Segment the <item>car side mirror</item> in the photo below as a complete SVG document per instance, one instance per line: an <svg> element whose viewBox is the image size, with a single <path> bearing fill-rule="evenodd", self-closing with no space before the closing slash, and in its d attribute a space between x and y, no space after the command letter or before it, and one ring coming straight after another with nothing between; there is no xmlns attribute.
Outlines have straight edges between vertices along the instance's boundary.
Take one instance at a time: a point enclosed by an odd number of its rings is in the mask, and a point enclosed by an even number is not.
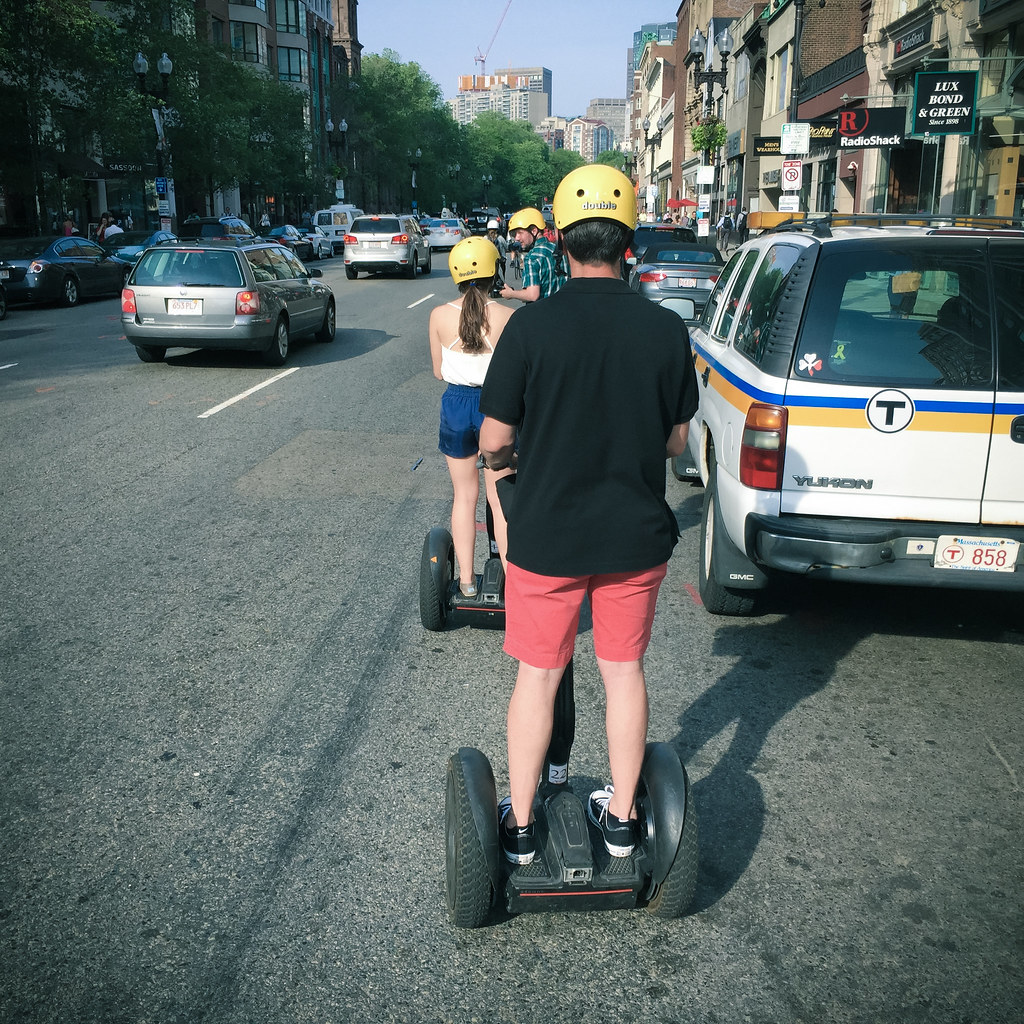
<svg viewBox="0 0 1024 1024"><path fill-rule="evenodd" d="M659 305L674 312L685 321L691 321L695 319L695 307L693 299L681 298L665 298Z"/></svg>
<svg viewBox="0 0 1024 1024"><path fill-rule="evenodd" d="M320 268L313 268L311 269L307 269L307 275L311 278L320 278L324 275ZM691 304L692 307L692 301Z"/></svg>

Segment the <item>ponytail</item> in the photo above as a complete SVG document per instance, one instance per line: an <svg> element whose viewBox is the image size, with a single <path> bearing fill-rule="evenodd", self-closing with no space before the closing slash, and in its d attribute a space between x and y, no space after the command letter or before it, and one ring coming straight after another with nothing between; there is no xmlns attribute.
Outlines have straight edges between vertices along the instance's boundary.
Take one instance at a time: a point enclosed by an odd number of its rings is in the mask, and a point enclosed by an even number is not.
<svg viewBox="0 0 1024 1024"><path fill-rule="evenodd" d="M484 350L484 335L488 326L486 310L486 297L493 283L493 278L485 280L477 279L459 284L459 290L463 297L459 323L459 336L464 352L477 353Z"/></svg>

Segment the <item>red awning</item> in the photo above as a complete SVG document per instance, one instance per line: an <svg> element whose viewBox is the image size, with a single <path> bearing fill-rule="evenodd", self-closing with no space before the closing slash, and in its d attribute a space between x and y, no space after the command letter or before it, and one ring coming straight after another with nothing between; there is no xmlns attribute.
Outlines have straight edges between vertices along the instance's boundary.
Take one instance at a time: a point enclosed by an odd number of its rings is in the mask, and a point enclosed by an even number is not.
<svg viewBox="0 0 1024 1024"><path fill-rule="evenodd" d="M677 209L681 207L693 206L697 205L696 201L686 198L682 199L670 198L667 202L667 206L671 209Z"/></svg>

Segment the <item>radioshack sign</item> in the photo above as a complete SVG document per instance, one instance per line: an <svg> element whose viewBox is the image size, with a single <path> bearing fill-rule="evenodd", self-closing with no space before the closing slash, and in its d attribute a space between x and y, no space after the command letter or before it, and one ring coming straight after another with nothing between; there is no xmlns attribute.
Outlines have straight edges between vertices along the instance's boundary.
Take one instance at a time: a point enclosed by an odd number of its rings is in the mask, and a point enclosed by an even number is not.
<svg viewBox="0 0 1024 1024"><path fill-rule="evenodd" d="M905 141L906 109L902 107L888 108L860 108L840 111L838 123L839 149L843 150L891 147L903 145Z"/></svg>
<svg viewBox="0 0 1024 1024"><path fill-rule="evenodd" d="M977 71L954 72L945 71L941 72L918 72L916 76L913 133L917 135L952 134L973 135L976 109Z"/></svg>

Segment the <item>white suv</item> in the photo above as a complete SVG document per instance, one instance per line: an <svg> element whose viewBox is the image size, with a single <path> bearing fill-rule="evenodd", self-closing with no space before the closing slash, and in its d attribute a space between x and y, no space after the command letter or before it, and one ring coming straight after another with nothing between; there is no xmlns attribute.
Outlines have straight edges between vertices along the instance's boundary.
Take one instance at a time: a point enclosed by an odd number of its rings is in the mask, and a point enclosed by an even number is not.
<svg viewBox="0 0 1024 1024"><path fill-rule="evenodd" d="M743 615L754 612L756 592L785 574L861 582L1024 591L1024 428L1024 230L896 226L876 217L871 228L835 216L814 226L765 234L743 245L730 260L691 335L702 400L689 432L690 471L705 483L698 587L705 606L716 614Z"/></svg>
<svg viewBox="0 0 1024 1024"><path fill-rule="evenodd" d="M429 240L413 215L386 215L364 215L353 220L349 231L344 238L344 263L348 279L355 279L360 271L402 271L407 278L414 278L419 267L425 275L431 273L431 249Z"/></svg>

